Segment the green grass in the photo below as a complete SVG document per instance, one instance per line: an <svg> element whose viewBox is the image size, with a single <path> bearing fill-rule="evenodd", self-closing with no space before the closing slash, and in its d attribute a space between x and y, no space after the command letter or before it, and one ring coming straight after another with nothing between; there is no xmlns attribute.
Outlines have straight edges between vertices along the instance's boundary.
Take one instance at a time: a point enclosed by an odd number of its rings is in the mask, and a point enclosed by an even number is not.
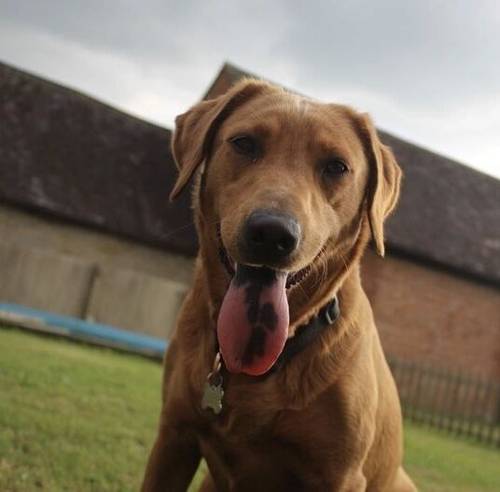
<svg viewBox="0 0 500 492"><path fill-rule="evenodd" d="M153 440L159 411L160 397L161 366L157 363L136 357L56 339L42 337L12 329L0 329L0 488L1 492L62 491L134 491L138 489L150 446ZM466 442L455 440L429 430L406 425L406 467L423 492L500 491L500 453ZM201 471L195 481L199 483Z"/></svg>
<svg viewBox="0 0 500 492"><path fill-rule="evenodd" d="M159 412L161 372L159 363L59 340L43 338L15 330L1 329L0 334L0 491L13 491L136 491L153 437Z"/></svg>
<svg viewBox="0 0 500 492"><path fill-rule="evenodd" d="M467 492L500 491L500 452L471 442L451 438L441 432L406 424L405 429L405 466L407 471L415 480L421 491L438 492Z"/></svg>

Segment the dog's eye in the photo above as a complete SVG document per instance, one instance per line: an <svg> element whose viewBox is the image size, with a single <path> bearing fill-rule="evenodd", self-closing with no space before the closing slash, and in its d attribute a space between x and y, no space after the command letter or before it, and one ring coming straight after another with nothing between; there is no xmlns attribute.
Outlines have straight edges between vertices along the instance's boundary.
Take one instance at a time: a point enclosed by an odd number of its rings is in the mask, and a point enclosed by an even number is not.
<svg viewBox="0 0 500 492"><path fill-rule="evenodd" d="M240 135L229 139L229 140L236 152L241 154L252 158L256 158L258 154L259 150L258 142L253 137L246 135Z"/></svg>
<svg viewBox="0 0 500 492"><path fill-rule="evenodd" d="M342 159L338 158L334 158L329 160L324 163L323 168L323 176L326 178L331 179L335 178L340 177L348 173L349 169L346 163Z"/></svg>

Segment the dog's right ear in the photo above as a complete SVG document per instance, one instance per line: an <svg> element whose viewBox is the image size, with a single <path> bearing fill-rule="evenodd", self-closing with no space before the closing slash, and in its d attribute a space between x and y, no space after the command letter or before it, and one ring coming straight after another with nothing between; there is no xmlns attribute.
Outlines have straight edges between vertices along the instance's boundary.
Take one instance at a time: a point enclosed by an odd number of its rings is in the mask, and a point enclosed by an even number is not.
<svg viewBox="0 0 500 492"><path fill-rule="evenodd" d="M185 113L178 116L175 121L176 126L172 141L172 153L179 171L178 179L170 195L170 200L174 200L186 186L200 165L210 156L212 144L217 131L224 120L236 109L257 95L269 89L269 84L256 80L246 79L236 85L225 94L214 99L198 103Z"/></svg>

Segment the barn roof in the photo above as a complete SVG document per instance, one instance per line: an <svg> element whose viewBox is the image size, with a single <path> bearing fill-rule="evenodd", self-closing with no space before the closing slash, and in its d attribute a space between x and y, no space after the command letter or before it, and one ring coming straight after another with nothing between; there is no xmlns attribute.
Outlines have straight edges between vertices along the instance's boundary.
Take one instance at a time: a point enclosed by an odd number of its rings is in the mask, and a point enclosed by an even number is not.
<svg viewBox="0 0 500 492"><path fill-rule="evenodd" d="M387 240L390 247L399 252L425 260L429 260L461 272L480 277L500 284L500 180L472 169L455 161L432 152L381 131L381 139L392 148L404 174L404 179L400 201L394 214L389 218L387 228Z"/></svg>
<svg viewBox="0 0 500 492"><path fill-rule="evenodd" d="M197 250L187 192L174 204L168 203L168 194L177 173L169 149L171 132L124 113L80 93L0 63L0 201L119 234L189 255ZM499 285L500 278L500 181L384 132L380 132L383 141L392 147L405 174L402 196L398 209L388 222L387 239L389 250L442 266ZM239 78L250 75L226 63L206 95L213 96L224 91Z"/></svg>
<svg viewBox="0 0 500 492"><path fill-rule="evenodd" d="M187 254L196 253L196 243L187 193L174 204L169 204L168 195L177 173L169 148L171 132L124 113L73 90L0 63L0 201L94 227Z"/></svg>

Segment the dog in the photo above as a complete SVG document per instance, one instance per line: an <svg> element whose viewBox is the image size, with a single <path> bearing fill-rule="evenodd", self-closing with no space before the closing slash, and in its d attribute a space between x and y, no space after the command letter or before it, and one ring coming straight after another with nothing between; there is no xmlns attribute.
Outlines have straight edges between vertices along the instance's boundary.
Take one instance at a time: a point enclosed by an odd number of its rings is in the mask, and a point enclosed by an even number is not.
<svg viewBox="0 0 500 492"><path fill-rule="evenodd" d="M246 79L218 98L201 102L177 118L171 148L180 174L170 196L174 200L194 177L193 205L199 243L193 286L185 299L164 362L163 400L158 433L145 473L142 491L186 491L202 457L209 469L201 491L368 491L409 492L417 489L402 467L402 418L397 391L380 343L371 308L360 282L360 259L371 238L378 253L384 255L384 220L395 207L399 193L401 172L390 149L381 143L370 117L346 106L316 102L263 81Z"/></svg>

